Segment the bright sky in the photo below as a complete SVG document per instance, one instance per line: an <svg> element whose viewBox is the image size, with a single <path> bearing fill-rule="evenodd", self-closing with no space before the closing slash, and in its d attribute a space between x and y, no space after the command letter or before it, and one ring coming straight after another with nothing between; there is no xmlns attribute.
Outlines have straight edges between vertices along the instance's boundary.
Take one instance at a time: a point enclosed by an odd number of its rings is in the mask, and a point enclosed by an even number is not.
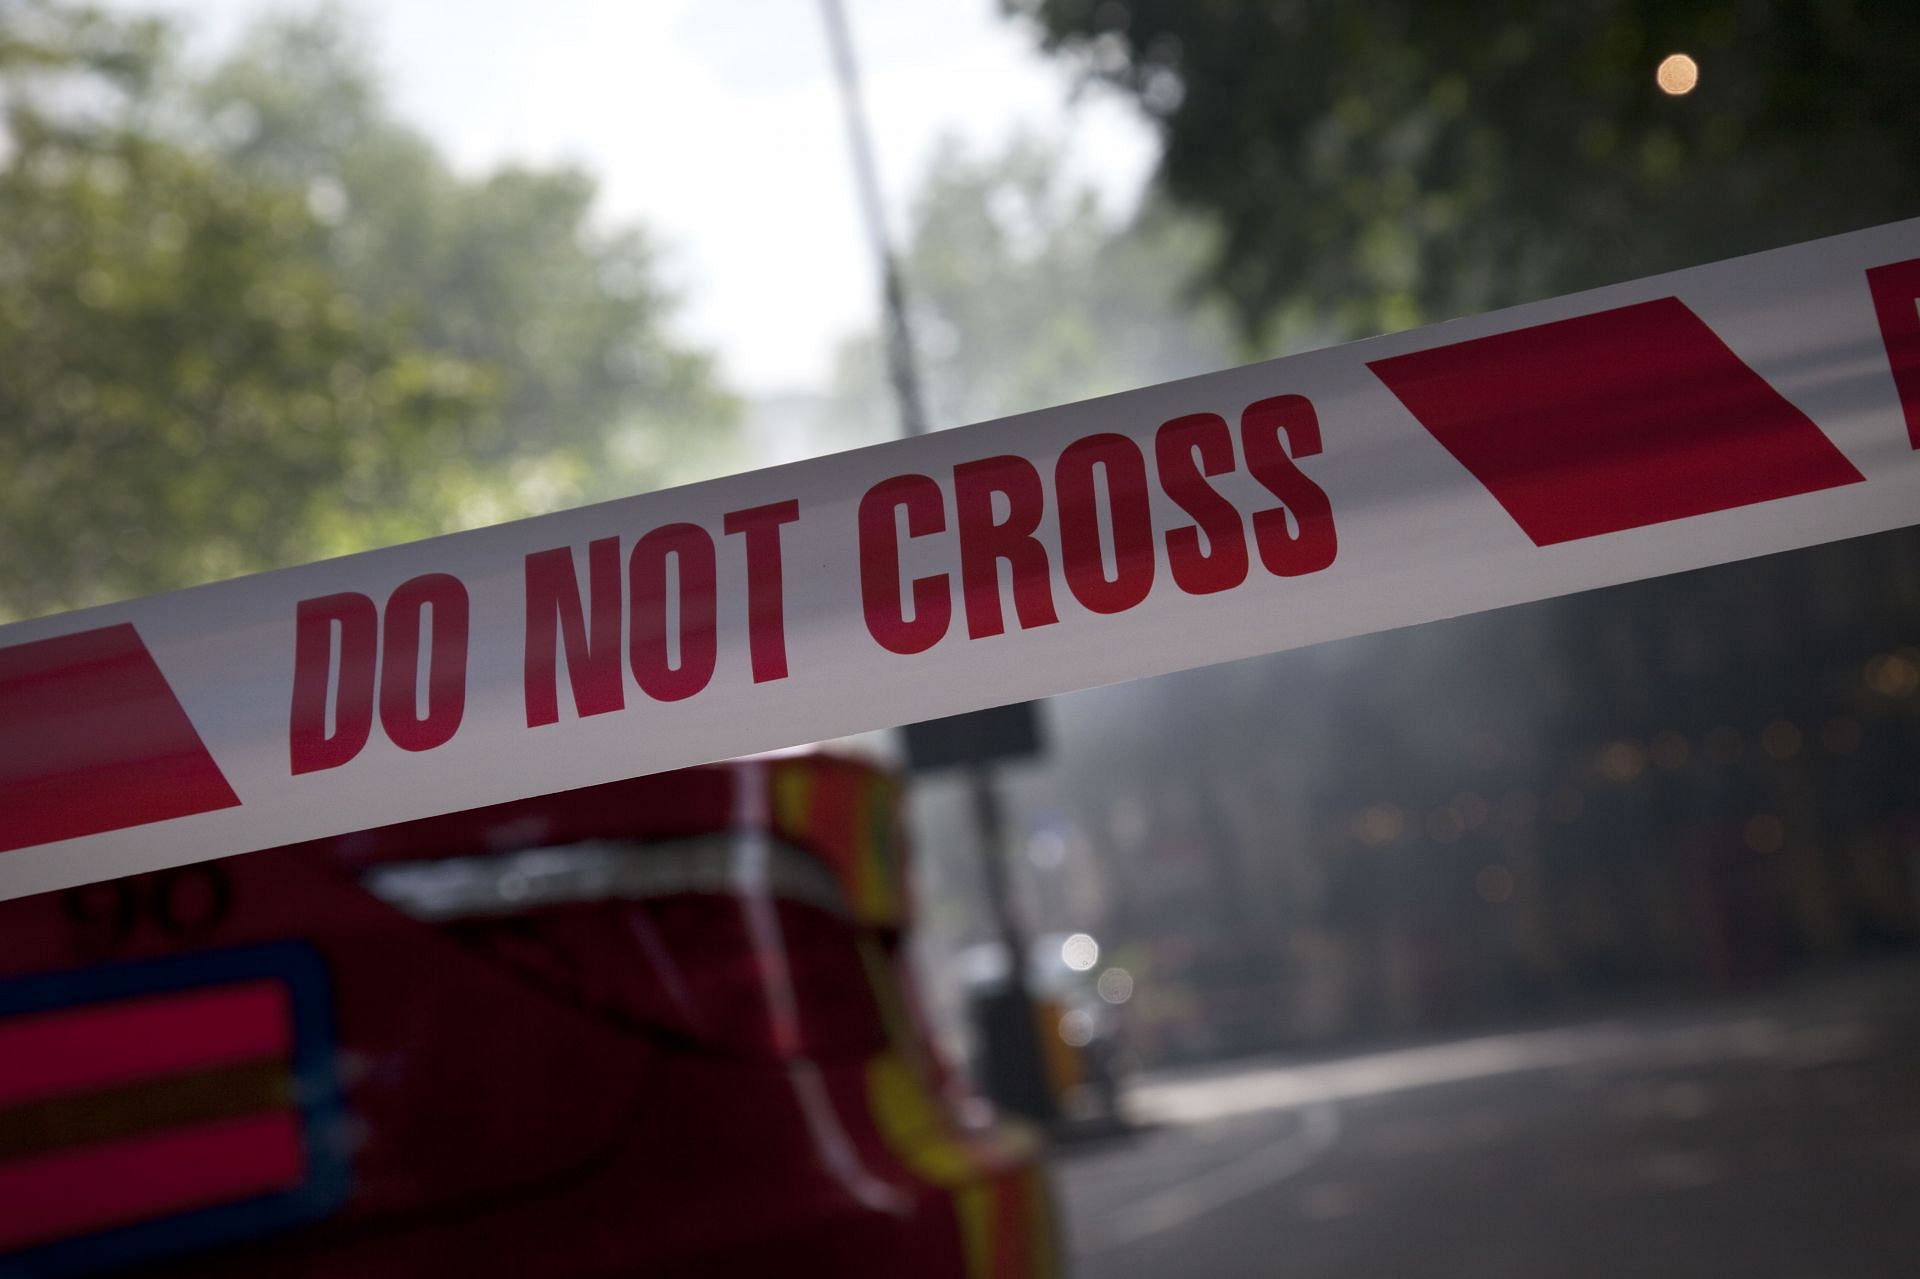
<svg viewBox="0 0 1920 1279"><path fill-rule="evenodd" d="M666 244L668 277L684 296L683 333L718 353L730 382L752 394L820 389L838 339L873 324L878 287L861 225L818 0L364 0L353 9L367 18L399 113L432 136L463 166L482 167L504 160L578 160L602 177L606 214L644 221ZM1152 134L1130 107L1101 92L1074 97L1069 70L1038 55L1028 32L1000 16L998 0L846 0L896 235L910 191L943 135L991 148L1022 128L1067 141L1076 167L1119 207L1131 206L1155 156ZM287 0L117 0L123 8L167 11L186 19L202 52L218 51L254 16L290 7Z"/></svg>

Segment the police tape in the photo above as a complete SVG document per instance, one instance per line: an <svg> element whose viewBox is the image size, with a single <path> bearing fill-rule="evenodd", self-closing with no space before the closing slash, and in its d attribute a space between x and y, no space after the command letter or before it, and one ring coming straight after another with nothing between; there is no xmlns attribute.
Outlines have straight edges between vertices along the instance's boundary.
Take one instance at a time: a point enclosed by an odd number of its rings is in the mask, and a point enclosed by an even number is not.
<svg viewBox="0 0 1920 1279"><path fill-rule="evenodd" d="M0 899L1273 651L1920 523L1920 219L1413 331L792 465L0 629Z"/></svg>

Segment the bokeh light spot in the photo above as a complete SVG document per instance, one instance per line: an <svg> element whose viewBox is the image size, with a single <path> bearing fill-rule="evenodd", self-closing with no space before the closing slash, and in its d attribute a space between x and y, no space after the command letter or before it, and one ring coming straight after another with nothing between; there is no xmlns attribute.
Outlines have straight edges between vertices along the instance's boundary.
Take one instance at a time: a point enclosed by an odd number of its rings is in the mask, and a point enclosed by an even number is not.
<svg viewBox="0 0 1920 1279"><path fill-rule="evenodd" d="M1639 777L1646 767L1646 751L1636 740L1620 740L1608 744L1597 755L1595 765L1598 771L1611 781L1622 783L1629 782Z"/></svg>
<svg viewBox="0 0 1920 1279"><path fill-rule="evenodd" d="M1480 868L1475 878L1475 891L1481 899L1491 904L1501 904L1510 900L1514 890L1514 876L1506 866L1490 864Z"/></svg>
<svg viewBox="0 0 1920 1279"><path fill-rule="evenodd" d="M1084 933L1076 933L1065 940L1061 946L1061 956L1064 963L1076 972L1090 970L1099 959L1100 949L1094 938Z"/></svg>
<svg viewBox="0 0 1920 1279"><path fill-rule="evenodd" d="M1871 690L1886 697L1906 697L1920 691L1920 664L1904 651L1875 657L1866 665L1865 681Z"/></svg>
<svg viewBox="0 0 1920 1279"><path fill-rule="evenodd" d="M1398 839L1404 828L1404 819L1400 810L1392 804L1376 804L1358 814L1352 824L1353 835L1361 842L1374 847L1379 847L1389 844Z"/></svg>
<svg viewBox="0 0 1920 1279"><path fill-rule="evenodd" d="M1656 81L1661 90L1671 96L1681 96L1689 93L1697 86L1699 78L1699 67L1694 59L1683 53L1674 53L1661 60L1656 71Z"/></svg>

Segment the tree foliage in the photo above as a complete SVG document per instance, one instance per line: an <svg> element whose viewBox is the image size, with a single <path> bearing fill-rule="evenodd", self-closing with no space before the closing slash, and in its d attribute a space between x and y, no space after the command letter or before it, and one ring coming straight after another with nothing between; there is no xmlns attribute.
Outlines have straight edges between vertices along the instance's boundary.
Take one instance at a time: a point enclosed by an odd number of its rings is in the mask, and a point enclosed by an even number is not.
<svg viewBox="0 0 1920 1279"><path fill-rule="evenodd" d="M734 403L717 388L710 360L672 340L667 327L674 301L659 284L655 249L639 227L600 225L594 216L596 181L580 169L509 166L473 179L457 174L426 139L392 118L353 29L329 9L311 17L262 25L236 54L191 90L194 133L213 140L225 164L237 172L305 191L315 215L328 227L328 264L353 293L383 314L403 315L425 345L502 372L499 414L469 427L467 448L480 459L540 457L556 449L584 449L593 455L592 497L709 466L729 440ZM659 438L672 434L671 463Z"/></svg>
<svg viewBox="0 0 1920 1279"><path fill-rule="evenodd" d="M454 175L428 144L388 118L366 64L333 18L273 24L210 76L185 67L163 26L119 20L52 0L29 0L0 16L0 79L7 85L0 162L0 576L0 614L29 615L385 543L644 485L673 474L660 460L684 441L724 444L735 414L702 358L671 342L651 259L637 233L594 226L592 182L579 172L506 171L471 180Z"/></svg>
<svg viewBox="0 0 1920 1279"><path fill-rule="evenodd" d="M1495 1015L1603 987L1730 963L1787 963L1796 945L1829 955L1888 926L1864 889L1904 816L1916 739L1862 677L1874 656L1910 643L1920 616L1920 535L1906 529L1066 698L1066 765L1094 832L1132 814L1147 837L1109 841L1118 861L1115 945L1159 930L1183 948L1215 932L1269 945L1303 979L1330 954L1364 974L1372 956L1418 945L1436 972L1469 973L1429 1009L1443 1018L1472 1003ZM1920 71L1920 6L1883 0L1586 0L1550 6L1311 0L1008 0L1052 48L1135 96L1163 129L1162 192L1218 227L1211 273L1253 334L1301 300L1348 334L1397 327L1920 213L1920 137L1911 87ZM1241 875L1217 875L1181 933L1165 925L1166 839L1194 839L1240 858ZM1742 823L1764 812L1795 813L1794 851L1759 859ZM1675 51L1698 60L1698 86L1681 97L1660 92L1655 68ZM1506 874L1506 926L1490 926L1478 876L1491 865ZM1230 821L1194 837L1180 818L1213 808ZM1690 897L1711 928L1674 926Z"/></svg>
<svg viewBox="0 0 1920 1279"><path fill-rule="evenodd" d="M1043 43L1135 96L1164 132L1163 185L1179 203L1215 217L1222 231L1213 274L1255 333L1280 304L1302 296L1349 334L1407 325L1855 228L1920 212L1920 119L1912 87L1920 77L1920 8L1905 0L1797 3L1774 0L1588 0L1578 4L1441 6L1405 0L1361 4L1326 0L1002 0L1037 24ZM1699 85L1683 97L1661 93L1654 78L1661 59L1682 50L1698 61Z"/></svg>

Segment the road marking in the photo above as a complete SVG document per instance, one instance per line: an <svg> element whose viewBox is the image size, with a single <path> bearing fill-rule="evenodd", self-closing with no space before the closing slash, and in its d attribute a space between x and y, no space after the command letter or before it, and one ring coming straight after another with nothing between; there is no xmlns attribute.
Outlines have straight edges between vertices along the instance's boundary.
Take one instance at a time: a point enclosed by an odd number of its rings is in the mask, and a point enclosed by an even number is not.
<svg viewBox="0 0 1920 1279"><path fill-rule="evenodd" d="M1112 1214L1112 1222L1095 1228L1083 1253L1094 1254L1126 1246L1189 1222L1300 1173L1331 1149L1338 1139L1341 1127L1337 1105L1322 1101L1302 1108L1297 1129L1292 1134L1185 1182L1150 1195Z"/></svg>

